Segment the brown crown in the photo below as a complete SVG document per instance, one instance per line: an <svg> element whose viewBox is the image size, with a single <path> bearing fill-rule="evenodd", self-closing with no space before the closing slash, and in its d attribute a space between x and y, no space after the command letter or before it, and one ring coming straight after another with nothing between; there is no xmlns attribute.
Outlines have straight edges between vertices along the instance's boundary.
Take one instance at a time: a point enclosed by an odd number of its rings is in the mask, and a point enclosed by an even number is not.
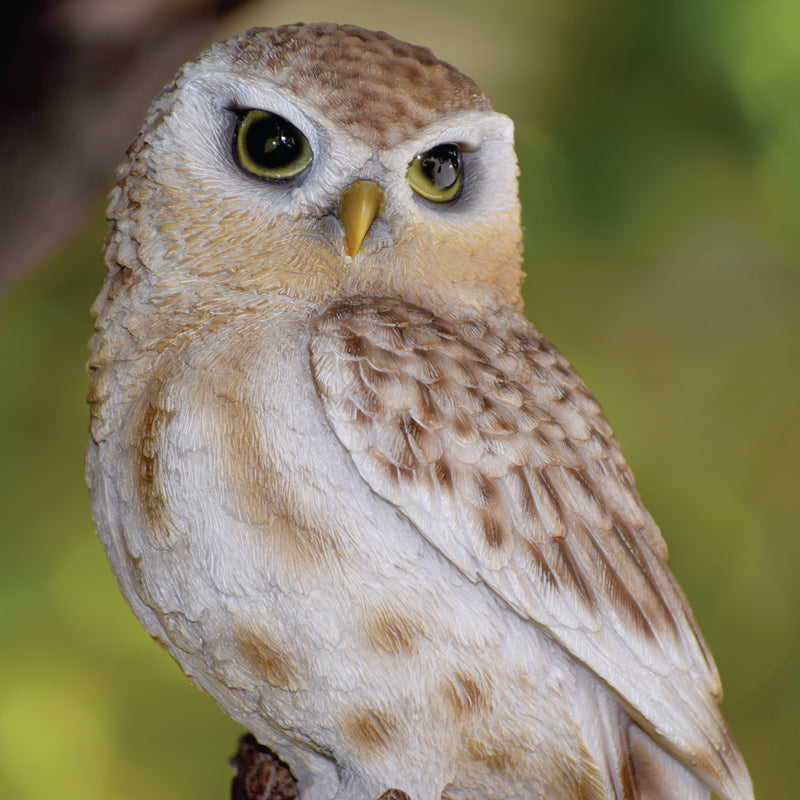
<svg viewBox="0 0 800 800"><path fill-rule="evenodd" d="M382 32L374 32L350 25L298 23L274 28L253 28L243 35L223 43L233 66L270 74L270 81L310 101L330 119L366 142L381 147L389 147L412 136L414 132L447 113L462 109L491 110L490 102L473 81L445 62L439 60L426 48L402 42Z"/></svg>

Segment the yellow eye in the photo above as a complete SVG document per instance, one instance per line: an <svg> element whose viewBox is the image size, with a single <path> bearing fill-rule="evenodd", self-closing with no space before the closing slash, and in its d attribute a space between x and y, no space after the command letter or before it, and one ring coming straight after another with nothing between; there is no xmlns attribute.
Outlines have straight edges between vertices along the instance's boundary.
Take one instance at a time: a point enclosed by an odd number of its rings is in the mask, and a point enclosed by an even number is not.
<svg viewBox="0 0 800 800"><path fill-rule="evenodd" d="M440 144L415 157L408 167L407 179L412 189L425 199L439 203L454 200L460 193L463 181L463 172L460 147L455 144Z"/></svg>
<svg viewBox="0 0 800 800"><path fill-rule="evenodd" d="M258 177L275 180L285 180L295 177L308 168L313 158L311 147L305 136L289 121L277 115L262 110L250 109L241 114L235 131L234 144L235 154L242 168Z"/></svg>

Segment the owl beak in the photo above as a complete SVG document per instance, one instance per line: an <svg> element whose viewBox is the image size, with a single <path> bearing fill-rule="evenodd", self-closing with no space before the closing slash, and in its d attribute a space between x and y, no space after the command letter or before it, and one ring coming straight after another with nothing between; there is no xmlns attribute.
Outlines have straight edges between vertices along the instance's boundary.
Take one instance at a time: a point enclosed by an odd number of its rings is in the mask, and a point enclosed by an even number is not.
<svg viewBox="0 0 800 800"><path fill-rule="evenodd" d="M339 217L343 225L345 234L343 243L346 254L352 258L358 253L365 237L372 223L383 210L383 195L381 189L376 183L366 180L359 180L352 184L343 194L340 202Z"/></svg>

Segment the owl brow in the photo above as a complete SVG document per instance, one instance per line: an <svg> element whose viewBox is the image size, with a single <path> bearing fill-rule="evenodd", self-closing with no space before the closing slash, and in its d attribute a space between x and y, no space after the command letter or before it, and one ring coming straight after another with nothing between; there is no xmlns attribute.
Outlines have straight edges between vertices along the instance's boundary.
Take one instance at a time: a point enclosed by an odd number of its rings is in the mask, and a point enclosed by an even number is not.
<svg viewBox="0 0 800 800"><path fill-rule="evenodd" d="M417 153L421 154L440 146L446 146L448 145L456 147L462 153L473 153L479 151L481 147L480 141L469 142L456 138L450 139L442 137L424 145Z"/></svg>
<svg viewBox="0 0 800 800"><path fill-rule="evenodd" d="M269 114L274 114L278 116L284 116L271 109L244 103L240 103L231 103L224 106L224 110L225 110L238 116L242 116L250 111L260 111Z"/></svg>
<svg viewBox="0 0 800 800"><path fill-rule="evenodd" d="M286 110L245 101L233 101L227 103L222 106L223 110L240 117L250 111L258 111L276 116L286 120L302 131L306 125L306 119L298 115L300 125L295 119L295 115Z"/></svg>

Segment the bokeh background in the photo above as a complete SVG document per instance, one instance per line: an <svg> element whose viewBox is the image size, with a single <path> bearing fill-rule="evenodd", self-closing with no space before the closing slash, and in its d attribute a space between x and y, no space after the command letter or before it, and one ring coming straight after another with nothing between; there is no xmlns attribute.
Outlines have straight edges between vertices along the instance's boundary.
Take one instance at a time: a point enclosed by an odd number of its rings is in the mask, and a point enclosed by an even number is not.
<svg viewBox="0 0 800 800"><path fill-rule="evenodd" d="M0 307L0 797L222 800L228 796L229 765L240 730L197 691L136 623L117 590L93 530L82 473L89 307L102 279L103 200L114 168L155 90L202 44L254 25L326 19L377 28L430 48L471 75L517 123L528 275L525 291L527 313L572 360L603 404L637 478L638 487L670 545L671 564L689 597L719 666L726 692L723 708L749 765L759 798L795 797L800 738L800 536L800 13L795 0L577 0L345 2L277 1L244 4L200 2L139 3L149 17L119 17L126 3L101 0L38 2L47 17L48 36L22 39L27 62L37 62L41 96L28 87L18 61L5 70L14 90L3 114L45 96L18 135L3 140L3 245L15 238L29 245L3 255L4 290ZM50 69L53 42L70 35L73 59ZM103 69L80 60L104 46ZM72 81L71 94L60 90L57 81Z"/></svg>

